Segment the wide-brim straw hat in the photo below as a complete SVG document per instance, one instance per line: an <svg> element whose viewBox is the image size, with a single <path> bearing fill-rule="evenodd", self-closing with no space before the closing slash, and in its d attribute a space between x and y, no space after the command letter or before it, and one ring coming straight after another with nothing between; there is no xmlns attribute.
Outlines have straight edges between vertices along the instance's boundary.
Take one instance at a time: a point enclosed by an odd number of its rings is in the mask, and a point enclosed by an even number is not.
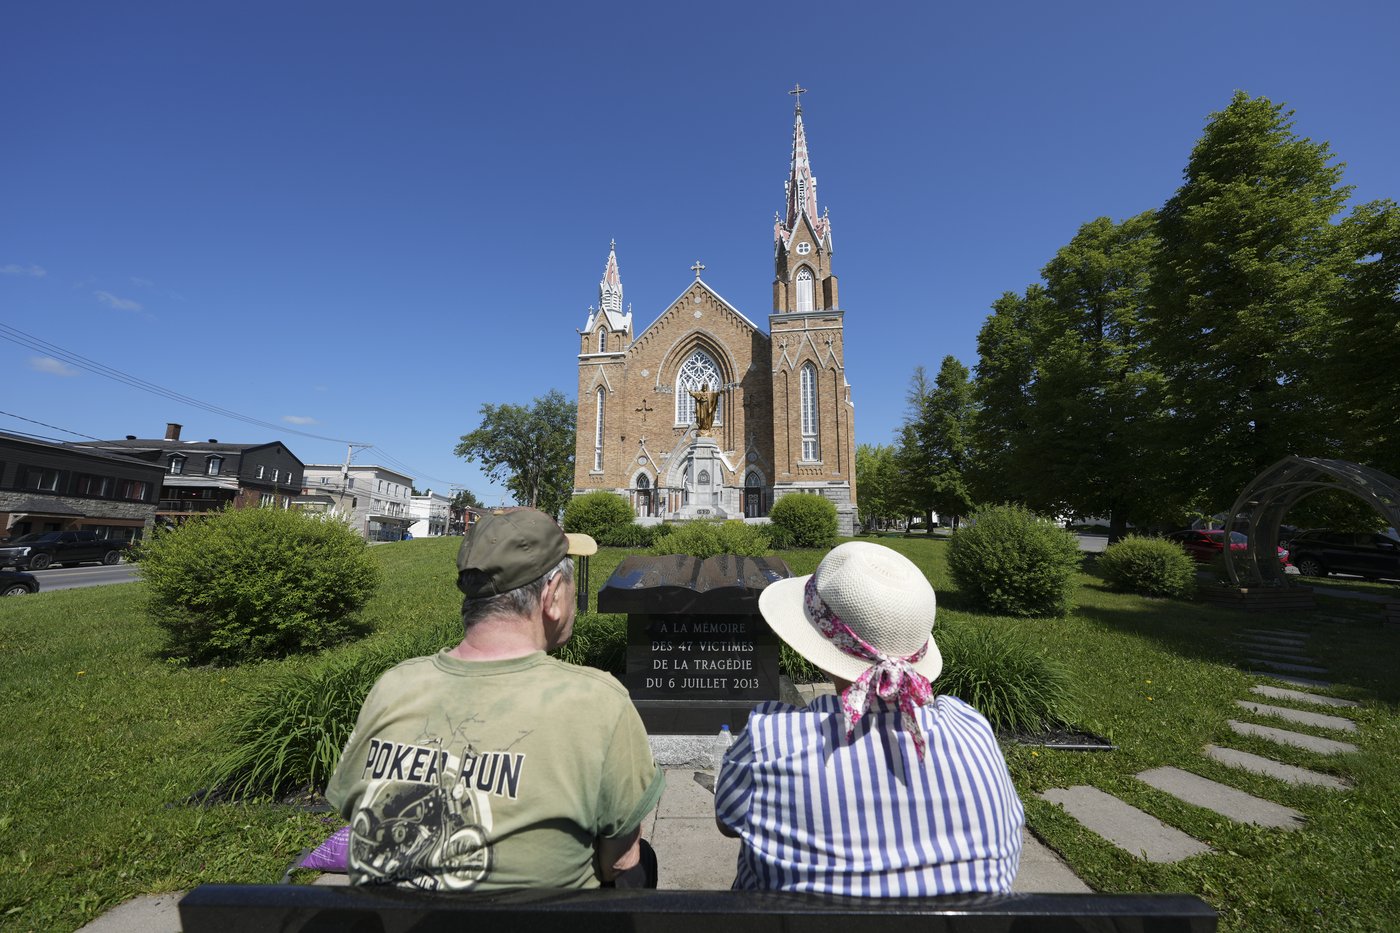
<svg viewBox="0 0 1400 933"><path fill-rule="evenodd" d="M942 658L932 634L937 609L934 589L921 571L907 557L880 545L860 541L841 544L828 553L813 574L776 581L765 588L759 598L760 612L777 635L800 655L830 675L855 682L874 663L845 653L823 635L805 609L805 589L809 580L815 580L816 595L860 638L887 657L906 658L927 644L927 653L912 667L932 682L942 670Z"/></svg>

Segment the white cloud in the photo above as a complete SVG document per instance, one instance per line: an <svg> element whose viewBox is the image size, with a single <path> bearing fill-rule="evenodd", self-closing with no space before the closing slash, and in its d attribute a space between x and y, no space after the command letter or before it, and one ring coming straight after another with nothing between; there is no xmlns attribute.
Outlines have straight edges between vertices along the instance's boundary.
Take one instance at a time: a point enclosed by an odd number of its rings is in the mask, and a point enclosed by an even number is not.
<svg viewBox="0 0 1400 933"><path fill-rule="evenodd" d="M142 309L142 305L138 302L133 300L118 297L106 291L98 291L93 293L98 299L101 302L116 310L131 311L138 311Z"/></svg>
<svg viewBox="0 0 1400 933"><path fill-rule="evenodd" d="M154 287L154 283L147 279L139 277L131 277L130 280L134 286L145 288L150 288Z"/></svg>
<svg viewBox="0 0 1400 933"><path fill-rule="evenodd" d="M0 267L0 274L11 275L21 275L33 277L43 277L47 275L47 271L41 267L34 265L23 266L18 264L11 263Z"/></svg>
<svg viewBox="0 0 1400 933"><path fill-rule="evenodd" d="M30 368L35 371L63 377L76 376L79 371L61 361L50 357L30 357Z"/></svg>
<svg viewBox="0 0 1400 933"><path fill-rule="evenodd" d="M295 425L313 425L318 423L314 418L306 416L286 415L281 419L286 422Z"/></svg>

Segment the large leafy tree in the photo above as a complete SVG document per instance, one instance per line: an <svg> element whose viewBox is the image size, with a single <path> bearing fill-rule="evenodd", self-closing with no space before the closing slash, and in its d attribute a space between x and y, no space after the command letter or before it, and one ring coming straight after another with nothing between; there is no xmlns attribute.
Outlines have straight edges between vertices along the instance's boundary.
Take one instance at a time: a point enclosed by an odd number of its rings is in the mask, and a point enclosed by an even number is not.
<svg viewBox="0 0 1400 933"><path fill-rule="evenodd" d="M895 448L890 445L859 444L856 453L856 465L857 481L860 492L858 507L862 523L868 530L877 527L887 520L900 517L903 513L898 496L898 479L895 462Z"/></svg>
<svg viewBox="0 0 1400 933"><path fill-rule="evenodd" d="M483 404L480 410L482 421L477 429L462 437L454 452L469 462L480 462L491 481L505 485L518 504L530 506L557 517L572 493L576 414L576 404L556 389L526 406L510 404Z"/></svg>
<svg viewBox="0 0 1400 933"><path fill-rule="evenodd" d="M1330 433L1325 423L1320 366L1346 264L1333 220L1350 194L1326 145L1294 134L1291 113L1265 99L1239 92L1224 111L1213 114L1185 169L1184 183L1158 214L1159 251L1151 289L1151 305L1144 329L1152 357L1165 379L1170 419L1164 440L1180 504L1211 512L1229 506L1247 481L1284 455L1327 453Z"/></svg>
<svg viewBox="0 0 1400 933"><path fill-rule="evenodd" d="M1156 438L1161 400L1160 379L1146 361L1141 333L1156 240L1150 211L1117 224L1104 216L1082 226L1070 243L1060 249L1042 273L1048 300L1037 305L1037 319L1028 323L1034 358L1031 384L1024 387L1029 399L1026 430L1020 442L1037 468L1030 476L1032 502L1055 513L1108 517L1111 540L1125 535L1129 521L1142 521L1154 516Z"/></svg>
<svg viewBox="0 0 1400 933"><path fill-rule="evenodd" d="M948 354L943 360L932 391L926 396L915 431L927 471L932 509L942 516L949 516L953 525L973 507L973 501L967 480L973 400L968 368L955 357Z"/></svg>
<svg viewBox="0 0 1400 933"><path fill-rule="evenodd" d="M986 502L1028 502L1034 467L1030 454L1022 442L1028 429L1030 398L1029 390L1034 372L1034 349L1030 331L1032 321L1037 320L1049 298L1040 285L1031 285L1023 296L1008 291L992 304L992 311L977 337L979 359L972 394L975 407L971 427L972 462L969 480L974 500Z"/></svg>

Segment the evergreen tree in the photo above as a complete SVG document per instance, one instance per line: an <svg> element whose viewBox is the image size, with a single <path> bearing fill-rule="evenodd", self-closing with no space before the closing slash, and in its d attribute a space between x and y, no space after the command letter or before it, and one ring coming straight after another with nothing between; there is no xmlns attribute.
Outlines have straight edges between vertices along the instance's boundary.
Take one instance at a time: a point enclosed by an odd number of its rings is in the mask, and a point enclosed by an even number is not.
<svg viewBox="0 0 1400 933"><path fill-rule="evenodd" d="M977 337L979 359L972 391L974 405L970 433L969 487L975 502L1029 502L1028 492L1034 465L1022 443L1028 426L1030 399L1029 390L1034 370L1034 355L1030 329L1048 299L1042 286L1032 284L1023 296L1007 291L992 306L992 311Z"/></svg>
<svg viewBox="0 0 1400 933"><path fill-rule="evenodd" d="M929 480L929 501L933 511L951 519L950 524L956 526L960 517L968 513L973 505L965 473L968 467L971 423L973 407L972 392L968 368L953 356L949 355L943 359L933 390L925 398L915 432Z"/></svg>
<svg viewBox="0 0 1400 933"><path fill-rule="evenodd" d="M1238 93L1224 111L1213 115L1189 160L1181 187L1159 213L1157 231L1161 243L1151 288L1151 308L1144 327L1152 357L1166 381L1170 417L1164 439L1178 504L1210 512L1229 507L1247 481L1286 454L1325 454L1329 445L1318 370L1345 266L1333 220L1350 193L1326 145L1295 135L1290 113L1266 99Z"/></svg>

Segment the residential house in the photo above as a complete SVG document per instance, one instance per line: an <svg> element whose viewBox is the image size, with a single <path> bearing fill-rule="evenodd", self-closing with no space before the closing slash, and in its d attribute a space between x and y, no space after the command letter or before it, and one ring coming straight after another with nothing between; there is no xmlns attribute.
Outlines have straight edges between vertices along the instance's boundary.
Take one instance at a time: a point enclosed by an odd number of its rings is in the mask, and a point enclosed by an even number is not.
<svg viewBox="0 0 1400 933"><path fill-rule="evenodd" d="M415 537L442 536L447 534L450 526L451 498L428 489L423 495L413 495L410 499L410 514L415 520L408 530Z"/></svg>
<svg viewBox="0 0 1400 933"><path fill-rule="evenodd" d="M373 465L309 464L305 468L305 480L297 503L310 508L320 507L346 517L352 528L370 541L401 541L415 520L411 512L413 478L383 466Z"/></svg>
<svg viewBox="0 0 1400 933"><path fill-rule="evenodd" d="M124 456L8 433L0 432L0 536L17 536L25 533L80 529L94 531L104 537L119 540L138 540L154 523L162 475L159 466Z"/></svg>
<svg viewBox="0 0 1400 933"><path fill-rule="evenodd" d="M302 486L305 465L280 441L249 444L221 442L214 438L199 442L181 440L182 425L169 423L163 439L142 439L130 434L123 440L85 442L69 446L97 448L161 466L161 486L156 519L165 525L177 524L193 514L224 509L265 506L288 508Z"/></svg>

